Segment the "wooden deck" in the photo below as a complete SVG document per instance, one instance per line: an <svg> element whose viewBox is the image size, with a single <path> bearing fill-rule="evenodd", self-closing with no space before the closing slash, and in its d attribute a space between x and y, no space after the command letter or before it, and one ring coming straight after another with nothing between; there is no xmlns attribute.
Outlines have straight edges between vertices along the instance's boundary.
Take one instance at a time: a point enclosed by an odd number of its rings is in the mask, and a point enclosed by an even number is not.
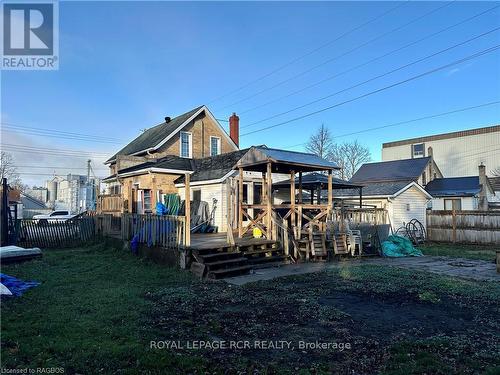
<svg viewBox="0 0 500 375"><path fill-rule="evenodd" d="M203 234L201 233L191 234L191 245L188 247L193 250L215 249L218 248L231 247L227 242L227 234L224 232L221 233L209 233ZM235 246L241 246L260 245L271 244L277 242L272 240L252 238L239 238L236 236L234 236Z"/></svg>

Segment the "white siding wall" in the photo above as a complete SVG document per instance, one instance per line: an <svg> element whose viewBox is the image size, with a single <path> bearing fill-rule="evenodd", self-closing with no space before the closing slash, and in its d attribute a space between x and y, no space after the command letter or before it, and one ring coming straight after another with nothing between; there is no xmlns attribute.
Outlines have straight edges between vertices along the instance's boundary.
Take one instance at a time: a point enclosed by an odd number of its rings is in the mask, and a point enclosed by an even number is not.
<svg viewBox="0 0 500 375"><path fill-rule="evenodd" d="M478 167L482 162L486 167L486 172L489 176L490 171L500 166L500 131L485 134L471 135L465 137L428 141L424 143L425 155L427 156L428 147L432 147L435 162L441 171L444 177L478 176ZM412 158L411 148L411 144L406 144L382 149L382 160L386 161Z"/></svg>
<svg viewBox="0 0 500 375"><path fill-rule="evenodd" d="M218 226L219 232L223 232L226 231L226 224L227 206L226 193L225 195L226 188L225 184L219 184L214 184L198 186L191 186L191 200L193 196L193 191L199 189L201 192L201 200L207 202L209 206L209 211L213 210L213 198L217 199L217 207L215 213L215 225ZM179 188L178 190L181 200L185 199L185 188Z"/></svg>
<svg viewBox="0 0 500 375"><path fill-rule="evenodd" d="M413 186L411 188L402 193L392 200L390 209L389 210L389 214L391 218L391 223L395 231L404 224L403 223L407 223L413 219L417 219L426 227L426 209L428 200L422 192ZM409 210L406 208L409 203Z"/></svg>

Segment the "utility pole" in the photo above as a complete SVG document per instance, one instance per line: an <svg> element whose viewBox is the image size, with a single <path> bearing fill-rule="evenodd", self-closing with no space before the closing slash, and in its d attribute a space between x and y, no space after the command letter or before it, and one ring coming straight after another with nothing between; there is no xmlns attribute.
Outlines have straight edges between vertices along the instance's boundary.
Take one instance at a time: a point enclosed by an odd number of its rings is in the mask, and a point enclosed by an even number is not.
<svg viewBox="0 0 500 375"><path fill-rule="evenodd" d="M8 209L9 211L8 202L8 190L7 179L3 177L2 182L2 186L1 209L1 216L0 214L1 221L0 225L1 229L0 240L1 243L0 246L8 246Z"/></svg>
<svg viewBox="0 0 500 375"><path fill-rule="evenodd" d="M91 183L90 183L91 163L91 159L88 159L87 162L87 181L86 185L85 204L85 208L87 211L90 207L90 201L92 193Z"/></svg>

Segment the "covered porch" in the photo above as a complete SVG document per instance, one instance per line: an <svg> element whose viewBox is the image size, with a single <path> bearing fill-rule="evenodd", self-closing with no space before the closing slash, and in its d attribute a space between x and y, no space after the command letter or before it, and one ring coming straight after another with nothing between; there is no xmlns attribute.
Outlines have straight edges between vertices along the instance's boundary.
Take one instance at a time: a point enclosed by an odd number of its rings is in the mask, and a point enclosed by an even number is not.
<svg viewBox="0 0 500 375"><path fill-rule="evenodd" d="M333 201L333 170L340 169L337 165L312 154L303 153L259 147L255 147L246 154L238 163L235 168L239 171L237 196L232 198L238 202L237 219L237 234L240 239L256 227L269 240L282 240L279 232L284 229L296 240L300 239L303 232L310 228L316 230L325 231L327 221L332 217ZM303 192L305 187L303 174L309 172L323 172L326 180L327 195L325 201L320 199L304 202ZM262 194L260 203L247 204L243 203L243 177L245 172L259 172L262 177ZM289 199L277 202L276 192L273 186L273 179L279 179L283 182L283 177L287 177L286 182L289 186Z"/></svg>

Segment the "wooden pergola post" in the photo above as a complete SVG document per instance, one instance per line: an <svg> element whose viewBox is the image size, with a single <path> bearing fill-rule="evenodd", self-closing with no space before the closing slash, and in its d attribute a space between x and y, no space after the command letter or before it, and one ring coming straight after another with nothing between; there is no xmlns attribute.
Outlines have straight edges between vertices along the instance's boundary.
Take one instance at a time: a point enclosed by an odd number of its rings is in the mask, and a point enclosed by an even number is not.
<svg viewBox="0 0 500 375"><path fill-rule="evenodd" d="M237 170L239 171L238 188L238 237L242 238L243 232L243 170L241 167Z"/></svg>
<svg viewBox="0 0 500 375"><path fill-rule="evenodd" d="M296 197L295 182L295 171L292 170L290 173L290 192L291 212L291 225L293 230L295 230L296 219L295 204Z"/></svg>
<svg viewBox="0 0 500 375"><path fill-rule="evenodd" d="M331 211L332 213L333 203L333 183L332 170L329 170L328 173L328 204L327 215L330 216Z"/></svg>
<svg viewBox="0 0 500 375"><path fill-rule="evenodd" d="M299 174L299 204L301 204L303 203L302 186L302 171L300 171Z"/></svg>
<svg viewBox="0 0 500 375"><path fill-rule="evenodd" d="M185 226L185 239L184 243L185 247L189 247L190 245L191 232L190 231L190 218L191 220L190 213L190 174L185 173L185 221L186 219Z"/></svg>
<svg viewBox="0 0 500 375"><path fill-rule="evenodd" d="M272 190L272 165L270 161L267 164L266 182L266 186L267 192L266 191L267 199L267 225L268 239L273 239L272 228L272 205L273 201Z"/></svg>

